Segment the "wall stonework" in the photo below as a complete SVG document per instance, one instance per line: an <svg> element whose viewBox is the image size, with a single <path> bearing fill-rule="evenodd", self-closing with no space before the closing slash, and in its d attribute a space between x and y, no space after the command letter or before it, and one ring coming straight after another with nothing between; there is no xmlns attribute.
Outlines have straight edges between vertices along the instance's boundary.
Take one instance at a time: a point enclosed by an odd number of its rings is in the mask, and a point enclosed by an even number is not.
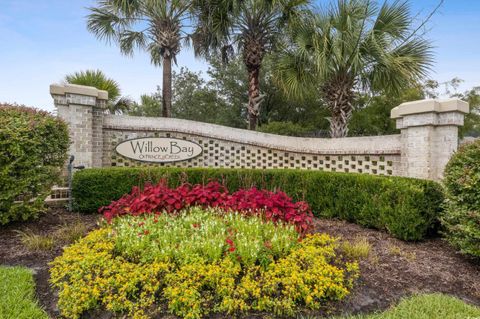
<svg viewBox="0 0 480 319"><path fill-rule="evenodd" d="M94 88L70 84L65 85L50 85L50 92L53 98L58 116L65 120L69 124L71 141L70 154L74 155L76 165L83 165L86 167L100 167L103 149L103 141L102 137L104 109L105 109L108 97L108 93Z"/></svg>
<svg viewBox="0 0 480 319"><path fill-rule="evenodd" d="M458 127L463 125L464 116L469 110L468 103L457 99L449 99L447 100L423 100L404 103L393 109L391 113L392 118L396 119L396 127L401 130L401 175L405 176L436 180L442 179L444 169L451 156L458 148Z"/></svg>
<svg viewBox="0 0 480 319"><path fill-rule="evenodd" d="M288 137L172 118L153 118L111 115L106 114L104 110L108 98L106 92L89 87L66 85L64 86L51 86L51 92L59 116L69 122L73 144L70 151L76 157L75 164L90 167L131 166L219 167L226 168L257 168L261 169L282 168L304 169L404 176L432 179L440 179L447 161L458 146L458 126L462 125L464 113L468 112L468 103L456 100L439 101L428 100L405 103L392 110L392 118L397 119L397 128L401 129L401 134L385 136L353 137L333 139ZM126 158L116 153L115 148L122 141L141 137L167 137L184 139L195 142L202 146L203 152L200 156L184 161L169 163L145 163Z"/></svg>
<svg viewBox="0 0 480 319"><path fill-rule="evenodd" d="M103 166L149 166L206 167L241 168L257 168L261 169L278 168L312 169L329 171L366 173L382 175L398 175L400 164L400 136L396 135L377 137L357 137L338 139L298 138L257 132L186 120L168 118L147 118L127 116L106 115L104 119L104 142ZM204 150L200 156L186 161L171 163L145 163L127 159L117 154L114 149L117 144L123 141L140 137L168 137L185 139L200 144Z"/></svg>

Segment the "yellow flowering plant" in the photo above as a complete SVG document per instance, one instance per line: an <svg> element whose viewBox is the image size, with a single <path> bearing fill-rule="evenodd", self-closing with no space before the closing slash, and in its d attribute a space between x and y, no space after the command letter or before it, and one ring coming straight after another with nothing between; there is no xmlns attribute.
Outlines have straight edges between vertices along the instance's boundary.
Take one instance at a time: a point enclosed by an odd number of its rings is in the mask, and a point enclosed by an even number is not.
<svg viewBox="0 0 480 319"><path fill-rule="evenodd" d="M359 274L357 263L337 254L337 240L325 234L310 234L300 239L293 229L286 226L263 221L257 217L248 218L236 215L218 214L214 210L197 208L172 216L154 215L138 217L122 217L93 231L85 237L65 249L63 254L51 262L51 284L59 290L59 308L65 318L79 319L85 312L98 308L129 318L146 319L165 311L183 318L197 319L212 313L225 313L229 315L253 311L265 311L280 315L291 315L300 308L319 309L329 301L340 300L348 294Z"/></svg>

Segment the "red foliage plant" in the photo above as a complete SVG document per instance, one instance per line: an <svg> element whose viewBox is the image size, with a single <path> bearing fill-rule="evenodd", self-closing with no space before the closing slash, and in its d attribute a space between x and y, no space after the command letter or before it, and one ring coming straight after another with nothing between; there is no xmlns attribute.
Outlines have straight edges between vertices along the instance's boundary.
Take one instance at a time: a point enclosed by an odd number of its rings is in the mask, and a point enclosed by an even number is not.
<svg viewBox="0 0 480 319"><path fill-rule="evenodd" d="M217 182L210 182L206 185L194 185L184 184L176 188L169 188L164 181L156 185L147 184L142 192L137 186L132 189L131 193L125 195L117 201L113 201L110 205L102 207L99 210L109 222L114 217L128 214L133 215L138 215L146 213L174 213L191 206L212 207L218 207L226 211L235 211L247 215L261 215L267 220L275 222L284 222L294 224L298 232L304 233L312 226L312 213L308 204L302 201L296 203L282 191L273 192L266 190L260 190L254 187L249 189L242 189L230 194L226 187Z"/></svg>

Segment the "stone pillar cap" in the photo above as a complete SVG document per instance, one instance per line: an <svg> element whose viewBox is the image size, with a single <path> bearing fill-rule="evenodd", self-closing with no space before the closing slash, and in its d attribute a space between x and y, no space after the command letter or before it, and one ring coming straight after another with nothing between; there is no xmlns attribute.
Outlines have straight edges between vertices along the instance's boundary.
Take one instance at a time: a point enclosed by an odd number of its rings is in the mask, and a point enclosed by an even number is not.
<svg viewBox="0 0 480 319"><path fill-rule="evenodd" d="M442 99L444 100L430 99L420 100L409 102L403 103L396 107L391 110L391 118L394 119L400 118L406 115L409 115L434 112L432 113L453 112L469 113L469 105L468 103L457 98L451 99Z"/></svg>
<svg viewBox="0 0 480 319"><path fill-rule="evenodd" d="M99 90L95 87L79 85L71 84L66 84L60 85L56 84L52 84L50 87L50 95L57 95L74 94L94 97L101 100L108 100L108 92L104 90Z"/></svg>

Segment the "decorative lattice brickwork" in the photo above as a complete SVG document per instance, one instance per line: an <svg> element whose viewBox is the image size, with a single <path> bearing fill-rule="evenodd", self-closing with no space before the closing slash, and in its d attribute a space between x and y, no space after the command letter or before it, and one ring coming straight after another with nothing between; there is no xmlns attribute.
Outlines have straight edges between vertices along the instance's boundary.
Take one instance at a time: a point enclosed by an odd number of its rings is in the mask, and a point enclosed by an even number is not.
<svg viewBox="0 0 480 319"><path fill-rule="evenodd" d="M104 141L103 166L160 166L242 168L273 169L271 168L308 169L330 171L367 173L381 175L398 175L398 170L400 163L400 154L373 155L367 154L344 155L316 154L302 153L280 150L233 142L207 137L175 132L140 132L109 130L104 130ZM204 150L200 156L186 161L170 163L144 163L128 159L116 153L115 148L118 143L130 139L141 137L171 137L189 140L200 144Z"/></svg>

